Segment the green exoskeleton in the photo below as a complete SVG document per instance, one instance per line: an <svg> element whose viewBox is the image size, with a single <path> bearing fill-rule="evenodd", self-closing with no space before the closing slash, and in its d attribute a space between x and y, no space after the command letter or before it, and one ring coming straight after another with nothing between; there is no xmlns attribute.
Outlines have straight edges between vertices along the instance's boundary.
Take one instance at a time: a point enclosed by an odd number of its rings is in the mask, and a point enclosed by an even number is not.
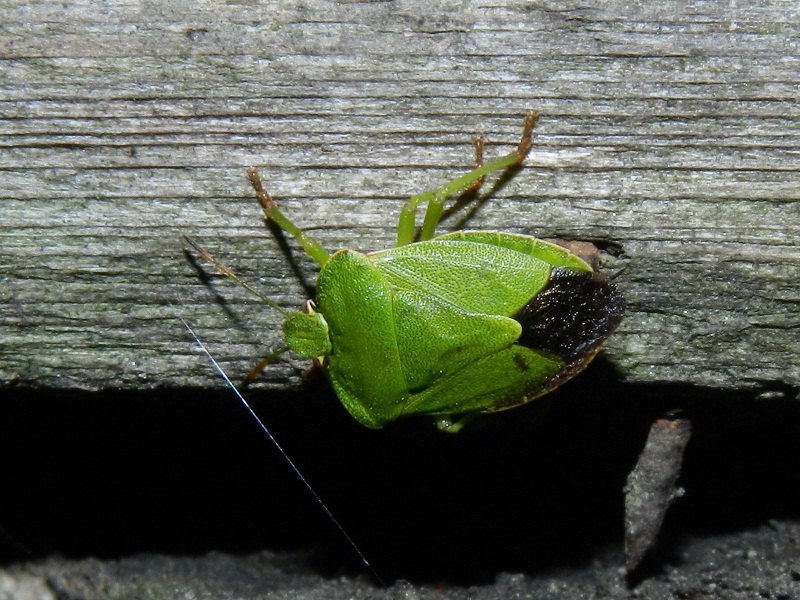
<svg viewBox="0 0 800 600"><path fill-rule="evenodd" d="M468 415L502 410L521 405L554 389L584 368L620 322L625 307L621 294L586 262L563 247L528 236L490 231L460 231L434 237L446 198L479 186L485 175L521 164L529 150L536 113L529 112L516 150L483 165L481 141L476 140L477 168L441 187L412 197L400 210L396 248L365 253L346 248L330 254L283 215L263 187L255 168L247 172L266 217L291 235L320 266L315 301L307 300L299 311L286 312L269 299L257 294L284 315L285 347L270 355L253 371L256 372L286 350L320 364L345 408L362 424L375 429L404 416L433 415L442 430L457 431ZM420 204L428 204L419 236L415 242L415 211ZM240 280L195 245L203 257L213 263L225 276Z"/></svg>

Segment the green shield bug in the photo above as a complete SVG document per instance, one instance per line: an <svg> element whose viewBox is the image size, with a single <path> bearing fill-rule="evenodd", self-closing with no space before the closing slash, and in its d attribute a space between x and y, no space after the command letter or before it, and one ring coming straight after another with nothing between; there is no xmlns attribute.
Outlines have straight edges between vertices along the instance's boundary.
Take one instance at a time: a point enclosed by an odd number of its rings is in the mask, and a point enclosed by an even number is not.
<svg viewBox="0 0 800 600"><path fill-rule="evenodd" d="M517 149L484 165L481 139L476 139L477 168L445 185L413 197L401 208L395 248L364 253L346 248L331 254L282 214L263 187L255 168L247 172L266 217L292 236L320 267L314 300L305 301L301 310L288 312L250 287L194 243L202 257L286 316L283 326L285 345L254 368L253 375L287 349L322 366L344 408L362 424L375 429L404 416L433 415L442 430L457 431L470 415L517 407L552 390L585 368L620 322L625 308L621 293L583 259L561 246L524 235L487 231L459 231L434 237L446 197L479 187L485 175L519 165L527 155L537 114L529 111ZM428 204L417 242L415 238L415 209L422 204Z"/></svg>

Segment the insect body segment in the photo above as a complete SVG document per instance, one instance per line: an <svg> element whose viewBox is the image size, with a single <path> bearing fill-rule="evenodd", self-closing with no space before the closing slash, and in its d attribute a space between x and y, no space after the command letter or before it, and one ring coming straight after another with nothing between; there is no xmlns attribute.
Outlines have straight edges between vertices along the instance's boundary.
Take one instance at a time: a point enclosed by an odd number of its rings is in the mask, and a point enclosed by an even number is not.
<svg viewBox="0 0 800 600"><path fill-rule="evenodd" d="M288 349L304 358L317 360L321 362L332 351L328 325L323 315L315 310L314 302L306 301L302 311L289 313L283 325L283 331Z"/></svg>
<svg viewBox="0 0 800 600"><path fill-rule="evenodd" d="M362 424L376 429L403 416L434 415L442 428L455 432L463 421L453 424L449 416L498 411L523 404L557 387L585 367L621 320L625 304L616 289L580 258L563 247L528 236L497 232L463 231L432 237L446 197L476 185L486 174L518 164L528 152L535 113L528 114L517 150L484 165L479 152L476 169L438 189L415 196L403 207L398 225L398 247L370 253L344 249L331 255L284 216L264 190L254 169L247 173L267 217L296 238L309 255L321 264L315 302L306 302L303 310L288 314L284 326L287 347L302 357L316 359L322 366L344 407ZM423 202L429 203L418 242L414 243L414 211ZM215 262L216 267L228 277L236 277Z"/></svg>

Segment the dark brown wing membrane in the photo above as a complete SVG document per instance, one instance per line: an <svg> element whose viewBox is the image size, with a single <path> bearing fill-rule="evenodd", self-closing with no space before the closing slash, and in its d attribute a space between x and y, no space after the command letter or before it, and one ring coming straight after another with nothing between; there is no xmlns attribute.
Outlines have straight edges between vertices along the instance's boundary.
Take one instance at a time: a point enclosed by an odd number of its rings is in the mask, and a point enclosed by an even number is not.
<svg viewBox="0 0 800 600"><path fill-rule="evenodd" d="M614 286L597 274L577 272L557 268L552 271L548 285L513 317L522 325L522 334L516 344L556 355L569 364L586 362L592 358L603 342L615 329L621 320L624 312L624 300Z"/></svg>

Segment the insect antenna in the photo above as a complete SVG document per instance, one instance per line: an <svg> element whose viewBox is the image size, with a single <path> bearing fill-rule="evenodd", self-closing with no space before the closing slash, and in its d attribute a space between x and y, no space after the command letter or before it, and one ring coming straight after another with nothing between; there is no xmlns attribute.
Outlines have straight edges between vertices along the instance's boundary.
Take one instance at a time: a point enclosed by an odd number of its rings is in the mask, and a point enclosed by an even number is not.
<svg viewBox="0 0 800 600"><path fill-rule="evenodd" d="M362 563L373 575L380 585L385 586L385 582L380 576L352 537L348 534L346 530L299 469L251 406L247 400L228 376L188 323L182 316L178 315L185 328L208 359L213 367L231 390L235 396L280 454L297 477L326 515L353 549Z"/></svg>
<svg viewBox="0 0 800 600"><path fill-rule="evenodd" d="M287 311L273 300L264 295L247 283L242 280L232 271L220 263L207 251L187 236L184 236L184 240L194 248L198 255L212 265L224 276L232 280L242 287L247 291L260 299L283 315L287 315Z"/></svg>

